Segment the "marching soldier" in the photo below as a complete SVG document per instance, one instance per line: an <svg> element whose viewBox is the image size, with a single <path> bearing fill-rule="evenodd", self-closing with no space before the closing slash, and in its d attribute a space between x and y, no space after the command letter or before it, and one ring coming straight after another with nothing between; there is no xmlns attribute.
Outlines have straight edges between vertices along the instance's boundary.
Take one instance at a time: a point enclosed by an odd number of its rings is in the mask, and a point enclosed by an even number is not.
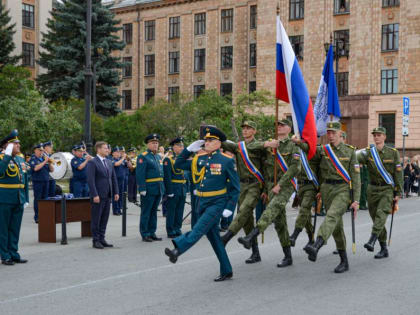
<svg viewBox="0 0 420 315"><path fill-rule="evenodd" d="M56 181L50 176L49 175L48 193L48 197L55 197L56 183ZM46 154L50 158L53 153L53 144L51 140L47 141L48 142L43 143L43 147Z"/></svg>
<svg viewBox="0 0 420 315"><path fill-rule="evenodd" d="M127 165L129 169L128 186L128 201L137 204L137 193L136 172L136 149L132 147L127 151L128 153Z"/></svg>
<svg viewBox="0 0 420 315"><path fill-rule="evenodd" d="M253 212L259 201L263 192L264 186L264 164L266 157L266 150L260 142L255 139L255 135L257 131L257 126L255 122L249 121L244 121L241 127L244 140L238 143L228 142L222 143L222 148L227 151L231 152L235 155L238 172L240 179L240 187L239 208L238 213L230 225L227 232L223 235L222 240L225 246L243 227L245 234L249 234L254 228L254 217ZM252 254L245 262L249 264L260 262L261 259L258 247L257 238L254 238L252 245Z"/></svg>
<svg viewBox="0 0 420 315"><path fill-rule="evenodd" d="M365 164L361 164L360 166L361 170L361 194L360 205L359 210L368 210L367 197L367 190L369 183L369 172L367 167Z"/></svg>
<svg viewBox="0 0 420 315"><path fill-rule="evenodd" d="M119 192L119 198L117 201L113 199L113 214L118 216L122 214L121 209L122 211L122 196L124 185L126 172L123 164L125 160L125 155L121 152L119 147L117 146L112 149L112 164L113 164L117 179Z"/></svg>
<svg viewBox="0 0 420 315"><path fill-rule="evenodd" d="M245 248L249 249L257 236L264 231L273 221L285 256L281 263L277 264L277 267L286 267L293 264L290 246L290 242L286 217L286 205L296 188L296 183L295 176L300 172L300 156L298 148L291 140L289 136L292 125L291 121L286 118L278 122L278 139L264 144L264 146L270 146L277 149L276 154L270 151L270 158L267 159L266 168L267 166L267 176L269 196L269 202L261 217L257 223L257 227L252 230L247 236L238 238L238 242L244 245ZM277 177L278 181L275 186L273 182L274 176L273 168L275 162L279 164Z"/></svg>
<svg viewBox="0 0 420 315"><path fill-rule="evenodd" d="M169 142L173 152L173 157L168 156L164 159L163 164L165 191L168 198L166 218L166 229L168 238L174 238L182 234L181 230L186 196L186 180L184 176L184 171L181 169L176 169L174 166L176 157L184 150L183 137L178 137Z"/></svg>
<svg viewBox="0 0 420 315"><path fill-rule="evenodd" d="M305 249L309 260L314 262L317 258L317 254L320 248L325 245L330 236L333 235L340 258L340 262L333 272L338 273L342 273L349 270L349 266L346 251L346 240L343 225L342 217L346 212L349 207L356 213L359 207L360 191L360 168L356 157L355 148L342 142L341 133L341 123L337 122L327 122L327 135L329 144L317 147L316 153L312 160L319 165L319 171L322 175L321 190L321 196L327 212L325 219L319 229L317 238L314 244L308 245ZM300 143L300 140L294 139L304 151L308 151L308 147L306 143ZM353 191L353 200L351 200L351 188Z"/></svg>
<svg viewBox="0 0 420 315"><path fill-rule="evenodd" d="M90 155L86 155L86 157L83 157L84 153L83 147L79 145L74 145L73 150L75 157L71 160L71 164L73 175L72 179L73 191L74 197L79 198L85 197L89 197L89 190L87 180L87 172L86 174L87 169L86 167L88 163L92 158Z"/></svg>
<svg viewBox="0 0 420 315"><path fill-rule="evenodd" d="M13 130L9 135L0 141L0 147L5 149L0 156L0 253L2 265L13 265L16 263L25 263L28 261L21 258L18 252L18 245L21 225L24 208L24 204L28 202L27 196L28 194L28 184L24 177L26 170L25 160L19 156L20 152L20 143L17 130Z"/></svg>
<svg viewBox="0 0 420 315"><path fill-rule="evenodd" d="M159 142L160 136L157 134L151 134L144 139L147 146L147 151L144 152L137 157L136 177L138 187L141 197L141 212L139 230L143 241L147 242L160 241L163 239L156 236L157 220L157 209L164 191L163 178L163 171L161 165L161 158L158 152Z"/></svg>
<svg viewBox="0 0 420 315"><path fill-rule="evenodd" d="M395 206L403 192L403 175L402 168L398 151L394 148L385 145L386 135L386 129L383 127L378 127L373 129L372 133L374 142L375 143L364 149L358 156L359 162L366 165L369 173L370 181L368 186L367 195L369 207L369 213L373 222L372 232L369 241L364 246L368 251L373 252L376 241L379 239L381 250L374 256L376 259L387 258L389 255L386 243L387 237L387 232L385 226L388 215L395 210Z"/></svg>
<svg viewBox="0 0 420 315"><path fill-rule="evenodd" d="M165 248L165 253L169 258L172 263L176 263L178 257L189 249L205 234L208 238L215 252L220 264L220 275L214 280L217 282L231 279L233 275L231 265L219 233L219 224L221 216L232 213L237 202L240 190L239 178L235 167L235 163L233 159L220 151L221 143L227 139L224 133L215 127L211 126L206 126L204 140L197 140L181 152L174 165L175 169L179 168L187 170L191 170L194 183L197 183L198 209L200 216L192 231L173 239L174 249ZM199 151L204 141L206 153L196 155L192 161L188 159L193 153ZM228 186L228 179L230 183Z"/></svg>
<svg viewBox="0 0 420 315"><path fill-rule="evenodd" d="M54 171L54 169L48 157L44 152L43 146L42 142L34 147L34 153L31 158L30 163L32 175L33 190L34 196L34 219L37 224L38 222L38 200L40 200L48 198L49 186L49 173Z"/></svg>

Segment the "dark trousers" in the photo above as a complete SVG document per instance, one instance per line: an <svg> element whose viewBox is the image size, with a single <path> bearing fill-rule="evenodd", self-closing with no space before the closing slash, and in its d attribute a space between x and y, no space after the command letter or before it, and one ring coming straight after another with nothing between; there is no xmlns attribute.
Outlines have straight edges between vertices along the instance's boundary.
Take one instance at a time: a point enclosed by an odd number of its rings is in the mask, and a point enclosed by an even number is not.
<svg viewBox="0 0 420 315"><path fill-rule="evenodd" d="M48 193L48 197L55 197L56 195L56 181L52 179L50 179L49 182Z"/></svg>
<svg viewBox="0 0 420 315"><path fill-rule="evenodd" d="M35 181L33 180L34 204L34 220L37 221L38 219L38 200L40 200L47 199L48 195L49 187L49 181Z"/></svg>
<svg viewBox="0 0 420 315"><path fill-rule="evenodd" d="M133 203L137 201L137 188L136 177L135 173L130 173L128 179L128 201Z"/></svg>
<svg viewBox="0 0 420 315"><path fill-rule="evenodd" d="M123 177L121 178L117 178L118 183L119 195L119 199L118 201L112 200L112 205L113 214L121 214L122 206L122 200L125 178Z"/></svg>
<svg viewBox="0 0 420 315"><path fill-rule="evenodd" d="M161 195L156 195L146 194L146 196L141 196L141 211L139 229L140 233L143 238L155 235L156 230L157 226L157 209L161 199Z"/></svg>
<svg viewBox="0 0 420 315"><path fill-rule="evenodd" d="M18 253L18 245L21 225L23 213L24 210L23 205L17 204L6 204L0 203L0 252L1 260L16 259L20 259L20 255Z"/></svg>
<svg viewBox="0 0 420 315"><path fill-rule="evenodd" d="M94 203L91 200L91 228L93 241L100 241L105 239L105 233L110 211L110 198L104 198L100 197L100 203Z"/></svg>
<svg viewBox="0 0 420 315"><path fill-rule="evenodd" d="M89 197L89 188L87 182L80 181L76 180L73 180L73 193L75 198L88 197Z"/></svg>
<svg viewBox="0 0 420 315"><path fill-rule="evenodd" d="M198 220L199 216L198 209L198 202L199 198L191 192L191 230L192 228L193 230L194 226Z"/></svg>
<svg viewBox="0 0 420 315"><path fill-rule="evenodd" d="M168 236L174 236L181 235L182 222L184 210L185 202L185 195L176 195L172 197L168 197L167 205L166 224L166 230Z"/></svg>

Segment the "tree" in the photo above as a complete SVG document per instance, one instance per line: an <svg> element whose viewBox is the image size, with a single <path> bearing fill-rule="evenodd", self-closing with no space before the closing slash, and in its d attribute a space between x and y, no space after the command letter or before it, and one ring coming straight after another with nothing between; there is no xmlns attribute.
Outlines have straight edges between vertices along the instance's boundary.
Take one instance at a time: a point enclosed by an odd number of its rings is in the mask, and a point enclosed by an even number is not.
<svg viewBox="0 0 420 315"><path fill-rule="evenodd" d="M48 33L44 35L41 46L45 50L40 52L39 64L46 69L48 73L42 74L38 77L37 83L42 93L51 101L64 100L72 98L84 99L85 73L86 25L86 0L64 0L56 3L56 8L51 12L52 18L47 22ZM93 61L96 66L97 87L96 91L97 99L97 111L106 116L113 115L119 112L118 104L121 97L118 93L117 87L121 82L119 71L124 65L120 60L121 58L110 55L114 51L120 51L126 46L115 34L122 28L115 26L120 22L115 19L115 14L109 9L111 5L102 5L101 0L92 0L92 45Z"/></svg>
<svg viewBox="0 0 420 315"><path fill-rule="evenodd" d="M22 57L20 56L11 56L15 48L15 45L13 41L13 36L15 32L14 27L15 29L15 24L10 24L11 18L9 15L9 10L6 10L1 0L0 3L0 69L5 65L16 65Z"/></svg>

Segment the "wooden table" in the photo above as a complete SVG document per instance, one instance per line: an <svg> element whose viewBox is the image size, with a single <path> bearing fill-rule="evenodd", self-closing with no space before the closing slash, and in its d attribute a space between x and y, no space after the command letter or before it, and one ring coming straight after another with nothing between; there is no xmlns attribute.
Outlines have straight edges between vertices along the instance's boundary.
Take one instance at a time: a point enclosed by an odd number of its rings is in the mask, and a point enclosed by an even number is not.
<svg viewBox="0 0 420 315"><path fill-rule="evenodd" d="M61 200L38 200L39 210L38 237L39 242L56 243L56 224L62 223L61 218ZM91 204L89 198L76 198L66 200L66 222L81 222L81 237L91 237Z"/></svg>

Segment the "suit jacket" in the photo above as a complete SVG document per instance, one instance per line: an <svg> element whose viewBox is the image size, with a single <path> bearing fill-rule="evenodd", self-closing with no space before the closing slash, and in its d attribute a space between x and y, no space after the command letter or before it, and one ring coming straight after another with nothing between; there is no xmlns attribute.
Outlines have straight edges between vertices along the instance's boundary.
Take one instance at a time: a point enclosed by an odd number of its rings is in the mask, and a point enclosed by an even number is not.
<svg viewBox="0 0 420 315"><path fill-rule="evenodd" d="M92 199L97 196L101 198L108 198L115 195L119 193L117 180L114 168L111 161L104 159L107 167L106 170L103 163L98 156L89 161L87 165L87 180L90 192L90 196Z"/></svg>

